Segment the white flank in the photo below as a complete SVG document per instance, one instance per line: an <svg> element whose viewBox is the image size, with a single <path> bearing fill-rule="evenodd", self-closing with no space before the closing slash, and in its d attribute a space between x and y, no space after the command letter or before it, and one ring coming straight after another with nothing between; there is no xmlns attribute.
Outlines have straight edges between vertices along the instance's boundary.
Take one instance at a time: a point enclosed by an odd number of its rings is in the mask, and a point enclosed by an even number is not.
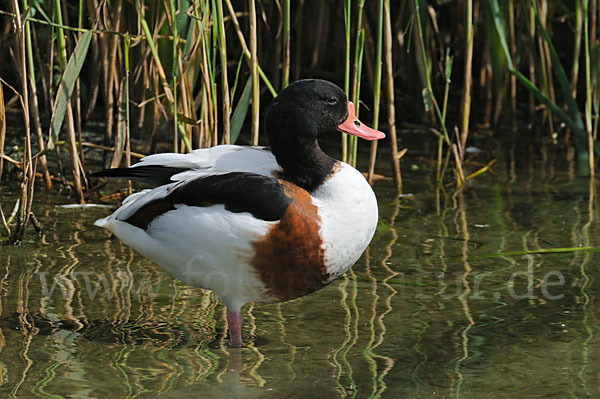
<svg viewBox="0 0 600 399"><path fill-rule="evenodd" d="M266 300L263 284L255 277L255 273L246 262L252 249L250 243L263 236L274 222L267 222L254 218L250 213L232 213L225 210L223 205L216 205L208 207L195 207L180 204L175 209L157 217L150 223L146 231L123 221L118 217L120 209L110 216L96 221L95 225L107 229L117 236L121 241L160 266L175 277L189 285L213 290L231 311L238 311L246 302Z"/></svg>

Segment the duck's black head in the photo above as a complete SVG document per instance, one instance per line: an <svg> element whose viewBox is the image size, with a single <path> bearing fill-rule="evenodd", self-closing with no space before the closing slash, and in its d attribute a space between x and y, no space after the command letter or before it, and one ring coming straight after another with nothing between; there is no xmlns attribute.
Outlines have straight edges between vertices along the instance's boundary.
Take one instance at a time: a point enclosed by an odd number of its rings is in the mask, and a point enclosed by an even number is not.
<svg viewBox="0 0 600 399"><path fill-rule="evenodd" d="M267 112L265 121L267 134L270 142L277 141L282 135L286 138L301 141L307 140L312 141L320 134L335 131L338 125L348 117L347 98L343 90L334 84L324 80L306 79L294 82L287 87L273 100Z"/></svg>
<svg viewBox="0 0 600 399"><path fill-rule="evenodd" d="M336 161L322 152L317 143L317 135L338 130L372 140L382 138L383 134L361 124L354 116L354 105L348 101L343 90L331 82L315 79L307 79L294 82L282 91L272 102L267 112L265 121L266 131L272 151L282 167L287 178L309 191L315 190L330 173Z"/></svg>

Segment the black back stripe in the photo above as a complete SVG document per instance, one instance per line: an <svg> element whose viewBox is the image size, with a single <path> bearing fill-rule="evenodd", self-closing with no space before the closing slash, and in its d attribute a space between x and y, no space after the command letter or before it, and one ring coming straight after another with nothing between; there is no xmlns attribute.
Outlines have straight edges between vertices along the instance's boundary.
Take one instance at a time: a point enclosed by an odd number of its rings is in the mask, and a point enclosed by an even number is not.
<svg viewBox="0 0 600 399"><path fill-rule="evenodd" d="M275 178L244 172L232 172L224 174L201 177L176 185L170 188L166 197L151 201L144 205L125 221L139 228L146 229L153 219L164 213L176 209L175 205L182 204L200 207L205 207L217 204L223 204L226 210L235 213L248 212L256 218L267 221L276 221L281 219L292 201L283 191L283 185Z"/></svg>
<svg viewBox="0 0 600 399"><path fill-rule="evenodd" d="M184 171L189 170L189 168L184 168L170 167L159 165L149 165L145 166L125 168L119 168L107 169L88 175L91 177L109 177L133 180L136 181L156 186L172 183L171 178L174 175Z"/></svg>

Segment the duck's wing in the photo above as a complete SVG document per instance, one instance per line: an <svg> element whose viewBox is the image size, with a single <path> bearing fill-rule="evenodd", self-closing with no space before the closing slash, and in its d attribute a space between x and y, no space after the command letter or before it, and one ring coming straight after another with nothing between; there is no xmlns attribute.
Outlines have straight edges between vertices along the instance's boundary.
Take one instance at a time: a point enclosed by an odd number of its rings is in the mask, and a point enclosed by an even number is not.
<svg viewBox="0 0 600 399"><path fill-rule="evenodd" d="M280 168L270 150L265 147L250 147L234 145L222 145L209 148L198 149L186 154L168 153L155 154L145 157L138 163L128 168L120 168L108 169L91 174L92 177L111 177L129 179L157 186L204 176L214 175L232 172L244 172L267 176L273 176Z"/></svg>
<svg viewBox="0 0 600 399"><path fill-rule="evenodd" d="M203 208L219 205L223 206L223 215L234 213L248 213L258 220L269 221L276 221L282 218L291 200L284 192L282 183L275 178L247 172L230 172L226 173L201 176L161 186L134 194L125 200L122 207L106 219L115 219L145 230L154 219L170 211L175 211L180 205Z"/></svg>
<svg viewBox="0 0 600 399"><path fill-rule="evenodd" d="M159 186L128 197L122 206L111 215L96 221L95 225L109 230L126 244L188 284L213 290L226 304L231 309L239 309L245 302L271 299L262 280L253 264L255 247L289 212L293 200L285 188L289 183L280 181L275 178L247 172L227 172L188 179ZM265 247L268 253L273 252L270 240ZM296 240L292 238L293 246L297 246ZM272 279L266 275L265 280Z"/></svg>

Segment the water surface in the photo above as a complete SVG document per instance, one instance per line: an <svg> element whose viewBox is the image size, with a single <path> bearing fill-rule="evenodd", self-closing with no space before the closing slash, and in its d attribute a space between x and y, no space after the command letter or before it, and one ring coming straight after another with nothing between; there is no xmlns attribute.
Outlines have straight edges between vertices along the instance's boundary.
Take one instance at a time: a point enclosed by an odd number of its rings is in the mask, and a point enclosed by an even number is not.
<svg viewBox="0 0 600 399"><path fill-rule="evenodd" d="M404 195L399 195L390 180L377 181L375 188L379 200L381 224L371 245L352 271L321 291L292 302L246 306L243 311L245 347L236 351L227 347L225 309L210 293L184 285L91 223L111 211L106 208L62 208L72 200L38 194L34 210L45 231L40 238L31 232L21 247L0 247L0 397L85 398L128 397L151 398L223 397L410 398L579 398L600 396L598 309L598 253L588 250L553 253L535 253L550 248L600 247L596 183L575 174L575 167L557 147L541 152L504 144L472 160L483 164L496 157L493 171L474 179L465 190L456 193L452 186L436 191L431 153L404 158ZM11 207L16 194L3 187L2 209Z"/></svg>

